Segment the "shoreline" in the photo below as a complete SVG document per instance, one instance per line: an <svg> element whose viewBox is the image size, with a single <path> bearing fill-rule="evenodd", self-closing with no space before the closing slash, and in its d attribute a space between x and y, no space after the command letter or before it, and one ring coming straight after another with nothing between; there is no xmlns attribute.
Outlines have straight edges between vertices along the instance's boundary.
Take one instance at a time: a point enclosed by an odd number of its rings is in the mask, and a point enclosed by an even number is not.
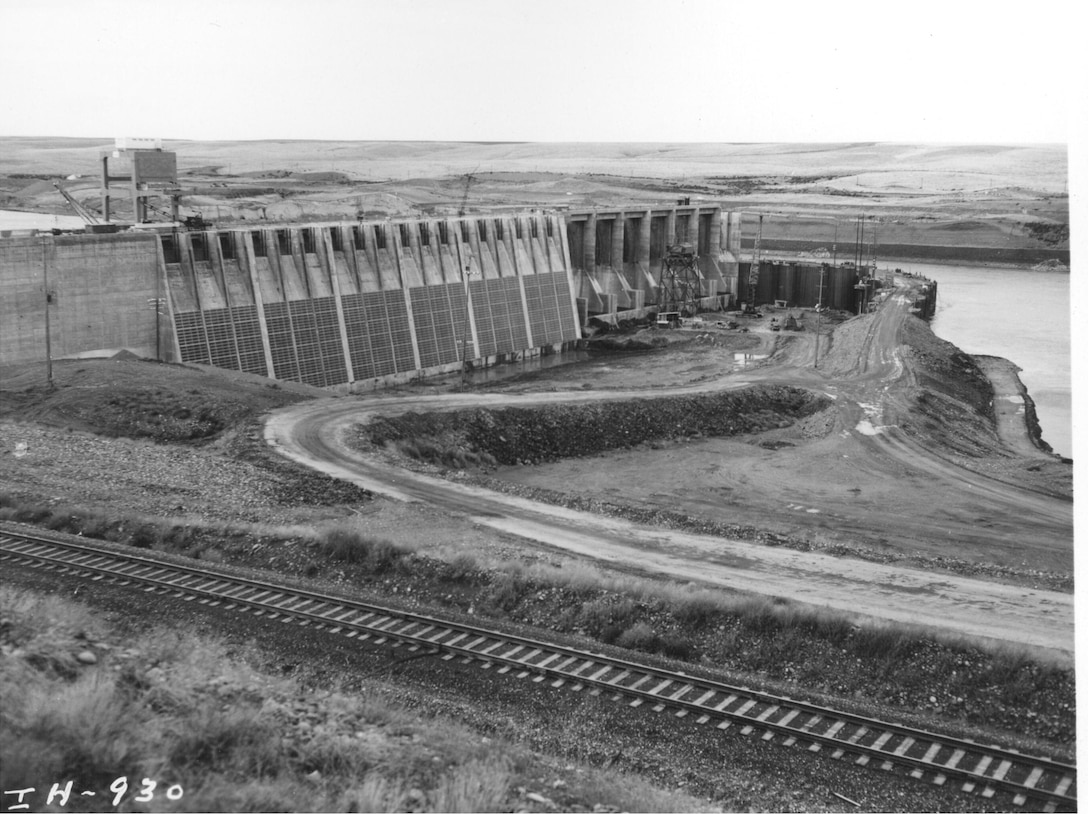
<svg viewBox="0 0 1088 814"><path fill-rule="evenodd" d="M1027 456L1043 455L1048 458L1057 458L1064 461L1070 460L1056 452L1043 437L1034 402L1018 374L1022 369L1006 358L984 354L969 354L989 380L994 390L993 400L995 425L1001 440L1013 450Z"/></svg>
<svg viewBox="0 0 1088 814"><path fill-rule="evenodd" d="M892 242L878 246L876 250L882 258L904 261L932 263L951 263L969 265L982 265L995 264L1029 268L1043 262L1056 260L1068 267L1071 263L1071 251L1067 248L984 246L969 246L917 243L896 243ZM813 252L830 249L831 240L796 240L764 238L761 249L766 256L807 254L810 258ZM755 244L747 238L742 241L741 254L751 254ZM839 253L844 260L853 257L853 252L845 250Z"/></svg>
<svg viewBox="0 0 1088 814"><path fill-rule="evenodd" d="M901 256L887 256L876 259L878 267L882 264L902 264L915 263L929 265L980 268L1012 269L1023 271L1035 271L1036 263L999 261L963 260L955 258L932 258ZM763 250L762 255L763 262L779 259L794 262L830 262L830 258L816 257L810 253L772 250ZM1037 273L1059 273L1068 275L1072 272L1067 268L1066 270L1056 269L1040 269ZM744 253L741 262L751 262L750 253Z"/></svg>

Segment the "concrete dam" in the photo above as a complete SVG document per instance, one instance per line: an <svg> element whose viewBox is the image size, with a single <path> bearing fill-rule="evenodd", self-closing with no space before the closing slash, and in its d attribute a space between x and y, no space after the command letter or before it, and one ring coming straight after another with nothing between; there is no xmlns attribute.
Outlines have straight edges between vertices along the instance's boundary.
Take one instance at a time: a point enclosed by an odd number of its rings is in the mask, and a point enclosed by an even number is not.
<svg viewBox="0 0 1088 814"><path fill-rule="evenodd" d="M706 204L627 209L299 225L271 224L191 231L169 225L148 226L110 233L23 234L0 238L0 364L112 354L122 350L166 361L202 364L351 392L459 370L465 362L487 365L558 351L581 338L591 316L606 322L656 311L662 294L659 270L668 245L685 242L698 254L691 271L694 305L719 311L747 298L747 264L739 263L740 215ZM846 310L856 308L856 270L793 262L783 268L763 262L755 302L788 301L791 306L825 305Z"/></svg>
<svg viewBox="0 0 1088 814"><path fill-rule="evenodd" d="M530 349L549 348L580 337L559 218L542 216L476 220L313 226L268 230L180 233L162 236L165 269L175 323L178 358L325 387L365 381L388 383L422 373L456 369L465 359L495 360Z"/></svg>

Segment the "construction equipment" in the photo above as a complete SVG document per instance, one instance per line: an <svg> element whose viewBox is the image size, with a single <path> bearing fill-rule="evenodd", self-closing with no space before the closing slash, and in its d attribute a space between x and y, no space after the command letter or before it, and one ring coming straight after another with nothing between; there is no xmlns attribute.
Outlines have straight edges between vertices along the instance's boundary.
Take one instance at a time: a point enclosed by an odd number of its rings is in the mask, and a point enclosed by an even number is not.
<svg viewBox="0 0 1088 814"><path fill-rule="evenodd" d="M682 312L692 315L697 311L696 302L699 295L701 278L694 249L691 243L681 243L668 246L666 254L663 260L658 282L659 292L659 306L671 312Z"/></svg>
<svg viewBox="0 0 1088 814"><path fill-rule="evenodd" d="M172 211L167 211L149 203L145 204L147 208L161 216L168 222L176 223L181 222L188 231L202 231L212 228L213 224L205 219L199 211L180 220L178 211L181 196L175 194L172 198Z"/></svg>
<svg viewBox="0 0 1088 814"><path fill-rule="evenodd" d="M759 215L759 226L754 246L753 258L750 267L748 279L748 287L746 300L743 311L744 314L754 314L756 310L754 302L756 295L756 289L759 277L761 257L761 246L763 215Z"/></svg>
<svg viewBox="0 0 1088 814"><path fill-rule="evenodd" d="M457 217L463 217L465 212L470 189L471 186L475 180L475 173L478 169L478 167L465 176L465 183L464 190L457 214Z"/></svg>
<svg viewBox="0 0 1088 814"><path fill-rule="evenodd" d="M210 229L213 224L205 220L202 214L199 213L185 217L183 222L187 230L192 231L200 231Z"/></svg>
<svg viewBox="0 0 1088 814"><path fill-rule="evenodd" d="M683 320L680 312L659 312L656 317L655 323L655 327L670 329L678 328L683 326Z"/></svg>
<svg viewBox="0 0 1088 814"><path fill-rule="evenodd" d="M74 211L89 225L96 225L100 223L99 219L88 209L65 190L59 182L54 182L54 185Z"/></svg>

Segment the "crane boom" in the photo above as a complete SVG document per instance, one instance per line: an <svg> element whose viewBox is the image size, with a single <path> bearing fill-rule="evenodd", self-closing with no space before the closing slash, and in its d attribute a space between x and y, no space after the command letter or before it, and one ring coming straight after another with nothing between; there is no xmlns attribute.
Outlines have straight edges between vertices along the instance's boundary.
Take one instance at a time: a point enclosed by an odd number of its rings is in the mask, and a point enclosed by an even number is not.
<svg viewBox="0 0 1088 814"><path fill-rule="evenodd" d="M72 196L61 186L59 182L54 182L54 185L72 208L87 224L95 225L99 223L98 218L89 210Z"/></svg>
<svg viewBox="0 0 1088 814"><path fill-rule="evenodd" d="M456 217L463 217L466 209L469 196L469 192L472 185L475 180L475 174L479 168L479 166L465 176L465 182L463 194Z"/></svg>
<svg viewBox="0 0 1088 814"><path fill-rule="evenodd" d="M759 215L759 226L754 246L753 259L750 266L750 270L748 280L748 285L747 304L746 311L754 311L756 307L754 303L756 288L758 282L760 269L761 246L763 215Z"/></svg>

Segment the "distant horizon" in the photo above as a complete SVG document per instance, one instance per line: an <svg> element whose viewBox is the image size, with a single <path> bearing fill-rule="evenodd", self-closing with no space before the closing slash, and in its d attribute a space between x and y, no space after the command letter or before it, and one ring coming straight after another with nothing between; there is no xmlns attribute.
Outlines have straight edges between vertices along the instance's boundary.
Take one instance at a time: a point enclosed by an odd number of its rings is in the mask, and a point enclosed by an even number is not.
<svg viewBox="0 0 1088 814"><path fill-rule="evenodd" d="M261 143L266 142L313 143L392 143L496 145L545 144L576 145L580 144L603 145L607 144L644 145L674 144L679 145L814 145L825 146L898 145L945 146L1040 147L1070 147L1070 141L1014 141L1010 140L988 141L927 140L907 139L865 139L845 140L841 139L781 140L657 140L649 139L627 140L543 139L423 138L376 138L358 139L336 138L296 138L276 137L254 138L186 138L156 135L135 137L160 139L164 142L217 143ZM132 134L108 136L28 135L0 135L0 140L15 139L61 139L77 141L114 141L119 138L133 138Z"/></svg>

